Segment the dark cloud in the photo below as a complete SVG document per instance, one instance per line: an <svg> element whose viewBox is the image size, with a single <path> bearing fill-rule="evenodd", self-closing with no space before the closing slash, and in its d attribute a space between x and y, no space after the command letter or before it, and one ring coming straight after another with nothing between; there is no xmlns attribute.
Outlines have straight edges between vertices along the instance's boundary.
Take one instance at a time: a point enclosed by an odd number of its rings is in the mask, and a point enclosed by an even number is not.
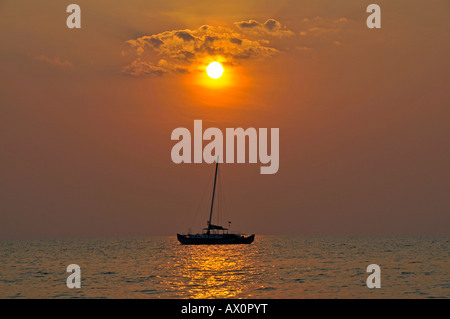
<svg viewBox="0 0 450 319"><path fill-rule="evenodd" d="M240 45L242 44L242 40L238 38L230 38L230 42L236 44Z"/></svg>
<svg viewBox="0 0 450 319"><path fill-rule="evenodd" d="M295 34L290 30L281 26L281 23L274 19L268 19L263 23L253 20L237 22L235 24L240 31L256 36L267 36L280 37L291 36Z"/></svg>
<svg viewBox="0 0 450 319"><path fill-rule="evenodd" d="M274 31L280 29L281 29L281 24L277 21L273 19L269 19L264 23L264 27L270 31Z"/></svg>
<svg viewBox="0 0 450 319"><path fill-rule="evenodd" d="M155 38L150 38L149 41L153 46L157 48L164 43L164 42L159 39Z"/></svg>
<svg viewBox="0 0 450 319"><path fill-rule="evenodd" d="M254 20L248 20L250 21L245 21L237 22L236 25L241 28L253 28L261 25L260 24L260 23Z"/></svg>
<svg viewBox="0 0 450 319"><path fill-rule="evenodd" d="M185 31L177 31L175 34L176 36L185 41L194 41L195 38L189 33L191 32Z"/></svg>

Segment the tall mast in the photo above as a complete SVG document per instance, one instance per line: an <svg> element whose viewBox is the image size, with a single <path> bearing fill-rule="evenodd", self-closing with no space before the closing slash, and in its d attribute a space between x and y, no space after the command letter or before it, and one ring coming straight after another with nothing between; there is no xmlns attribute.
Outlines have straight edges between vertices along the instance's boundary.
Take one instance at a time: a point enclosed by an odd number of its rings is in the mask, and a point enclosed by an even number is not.
<svg viewBox="0 0 450 319"><path fill-rule="evenodd" d="M214 185L213 190L211 206L210 215L208 225L208 229L207 233L209 234L209 232L211 228L211 221L213 209L214 199L216 186L217 174L219 161L219 157L217 157L217 159L215 171Z"/></svg>

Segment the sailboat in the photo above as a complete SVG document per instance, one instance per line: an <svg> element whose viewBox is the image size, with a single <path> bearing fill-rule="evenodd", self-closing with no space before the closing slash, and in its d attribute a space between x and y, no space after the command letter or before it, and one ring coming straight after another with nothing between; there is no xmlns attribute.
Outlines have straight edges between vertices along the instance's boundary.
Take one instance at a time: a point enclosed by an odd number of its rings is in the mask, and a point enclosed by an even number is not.
<svg viewBox="0 0 450 319"><path fill-rule="evenodd" d="M227 228L217 225L211 224L214 204L214 199L216 190L217 176L219 162L218 158L215 167L215 173L213 191L211 203L211 207L209 217L206 228L203 228L202 234L177 234L177 238L180 243L184 245L212 245L235 244L250 244L254 241L255 235L251 235L247 236L239 233L235 233L229 232Z"/></svg>

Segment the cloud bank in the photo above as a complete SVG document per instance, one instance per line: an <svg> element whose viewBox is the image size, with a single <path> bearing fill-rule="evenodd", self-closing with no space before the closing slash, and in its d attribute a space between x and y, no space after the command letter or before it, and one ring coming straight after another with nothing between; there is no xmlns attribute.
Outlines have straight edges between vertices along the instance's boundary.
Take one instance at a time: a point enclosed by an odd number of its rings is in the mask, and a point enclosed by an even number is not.
<svg viewBox="0 0 450 319"><path fill-rule="evenodd" d="M253 20L237 22L229 27L204 25L194 30L175 30L167 31L126 41L129 50L123 51L123 55L133 54L137 57L128 65L121 70L125 73L135 76L162 75L167 73L190 72L200 69L213 60L217 60L230 65L236 64L239 60L258 59L265 59L281 52L270 45L270 39L275 37L279 38L295 35L292 31L285 28L277 21L272 18L263 23Z"/></svg>
<svg viewBox="0 0 450 319"><path fill-rule="evenodd" d="M36 60L42 62L58 67L71 67L73 66L71 62L67 60L63 60L58 57L51 58L44 55L40 55L33 58Z"/></svg>
<svg viewBox="0 0 450 319"><path fill-rule="evenodd" d="M280 23L274 19L268 19L266 22L262 23L254 20L244 21L233 23L238 27L241 32L258 36L262 36L267 35L278 37L291 36L295 34L292 31L282 27Z"/></svg>
<svg viewBox="0 0 450 319"><path fill-rule="evenodd" d="M126 41L127 49L121 52L125 56L131 56L132 60L129 64L122 68L122 72L134 76L159 76L172 73L188 73L198 71L203 71L206 65L215 60L227 65L241 64L247 60L263 60L285 51L293 49L294 52L306 54L315 50L323 50L331 46L340 47L346 39L342 31L349 28L351 21L344 17L330 19L317 16L310 18L305 18L299 22L301 31L294 32L284 26L278 21L272 18L262 22L251 20L239 21L227 26L218 26L204 25L194 30L187 29L166 31L156 34L144 36Z"/></svg>

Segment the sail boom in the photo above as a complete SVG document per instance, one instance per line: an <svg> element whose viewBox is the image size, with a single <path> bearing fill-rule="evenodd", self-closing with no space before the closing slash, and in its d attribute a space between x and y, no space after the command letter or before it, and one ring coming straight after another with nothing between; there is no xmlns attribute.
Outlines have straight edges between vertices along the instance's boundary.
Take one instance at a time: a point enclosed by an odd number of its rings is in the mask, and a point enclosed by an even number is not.
<svg viewBox="0 0 450 319"><path fill-rule="evenodd" d="M222 227L223 226L209 224L207 228L204 228L204 230L228 230L228 228Z"/></svg>

